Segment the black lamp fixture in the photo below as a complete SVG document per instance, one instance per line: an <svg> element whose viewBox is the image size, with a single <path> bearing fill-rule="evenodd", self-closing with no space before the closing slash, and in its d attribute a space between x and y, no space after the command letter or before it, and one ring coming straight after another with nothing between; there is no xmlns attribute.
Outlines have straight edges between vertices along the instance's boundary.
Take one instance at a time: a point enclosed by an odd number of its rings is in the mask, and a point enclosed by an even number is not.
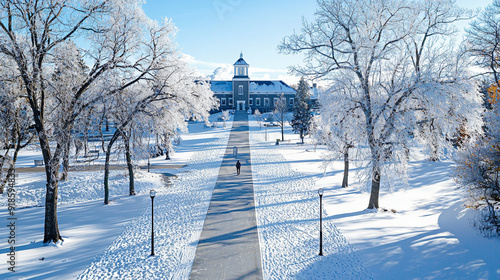
<svg viewBox="0 0 500 280"><path fill-rule="evenodd" d="M151 204L152 202L151 211L152 215L151 216L151 256L152 256L156 255L154 253L154 198L156 194L156 192L153 188L151 191L150 189Z"/></svg>
<svg viewBox="0 0 500 280"><path fill-rule="evenodd" d="M323 256L322 235L322 197L324 193L324 189L319 187L318 192L320 199L320 248L319 255L322 256Z"/></svg>

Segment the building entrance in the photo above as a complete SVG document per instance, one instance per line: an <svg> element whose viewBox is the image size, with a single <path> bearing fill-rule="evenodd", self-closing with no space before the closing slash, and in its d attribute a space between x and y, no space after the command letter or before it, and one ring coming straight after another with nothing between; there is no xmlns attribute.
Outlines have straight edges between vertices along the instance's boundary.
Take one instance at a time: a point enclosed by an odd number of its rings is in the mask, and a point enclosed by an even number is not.
<svg viewBox="0 0 500 280"><path fill-rule="evenodd" d="M239 111L244 110L242 111L246 110L245 107L245 101L237 101L237 110L241 110Z"/></svg>

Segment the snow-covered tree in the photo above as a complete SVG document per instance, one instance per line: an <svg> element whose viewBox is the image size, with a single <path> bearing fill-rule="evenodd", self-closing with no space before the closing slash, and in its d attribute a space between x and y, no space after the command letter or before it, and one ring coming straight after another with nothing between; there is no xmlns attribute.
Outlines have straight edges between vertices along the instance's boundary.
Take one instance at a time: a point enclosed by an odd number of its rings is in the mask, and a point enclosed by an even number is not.
<svg viewBox="0 0 500 280"><path fill-rule="evenodd" d="M477 210L479 219L475 223L477 228L487 235L500 235L500 129L500 105L496 103L491 111L487 112L485 118L485 134L478 137L471 143L467 143L461 147L456 157L455 178L458 183L467 190L467 206Z"/></svg>
<svg viewBox="0 0 500 280"><path fill-rule="evenodd" d="M21 0L23 1L3 1L0 7L0 53L14 63L21 78L25 97L28 102L45 164L47 184L46 190L44 242L56 242L62 239L59 233L57 218L57 204L60 162L67 147L72 128L80 113L91 107L105 95L110 96L121 93L125 89L142 80L149 78L152 73L168 65L157 62L170 53L174 46L172 42L175 27L167 21L160 25L146 17L141 7L142 0L123 0L75 1L66 0L56 1L47 0L35 1ZM48 99L48 81L54 68L50 59L55 53L73 55L74 49L68 44L63 44L69 40L85 42L78 46L79 52L90 69L80 83L76 82L67 94L65 111L57 120L57 130L51 131L57 145L49 145L50 130Z"/></svg>
<svg viewBox="0 0 500 280"><path fill-rule="evenodd" d="M284 93L282 93L275 103L274 106L273 114L277 121L281 129L282 141L284 141L284 127L288 118L287 119L288 106Z"/></svg>
<svg viewBox="0 0 500 280"><path fill-rule="evenodd" d="M217 102L209 88L208 84L196 80L187 63L180 59L175 49L171 49L169 54L161 58L157 63L158 70L151 73L150 80L137 83L126 89L122 93L104 98L104 103L113 105L106 113L116 126L116 131L107 145L106 150L104 181L104 203L109 204L109 163L112 149L114 144L120 137L124 139L130 183L129 194L134 195L132 159L130 155L129 144L131 127L146 117L164 119L155 123L162 126L156 130L161 131L162 135L169 137L175 134L176 130L186 130L186 119L203 120L208 122L209 110L216 108Z"/></svg>
<svg viewBox="0 0 500 280"><path fill-rule="evenodd" d="M467 205L478 211L478 218L475 222L476 227L487 235L500 235L500 185L499 181L500 175L500 108L499 104L500 72L500 65L498 61L500 42L500 1L494 0L482 13L476 20L471 23L467 33L467 40L470 53L474 60L476 65L482 69L482 80L478 81L478 86L485 110L484 119L483 133L470 136L474 140L470 143L460 143L459 152L456 157L455 178L459 184L467 190Z"/></svg>
<svg viewBox="0 0 500 280"><path fill-rule="evenodd" d="M257 109L255 109L254 114L254 116L257 121L259 125L259 129L261 129L262 119L262 113Z"/></svg>
<svg viewBox="0 0 500 280"><path fill-rule="evenodd" d="M500 31L500 0L493 0L475 20L471 22L469 29L467 29L467 41L469 44L469 50L475 59L474 61L476 65L488 70L484 73L490 75L492 80L496 83L497 88L500 88L500 62L498 58L500 54L500 36L498 32Z"/></svg>
<svg viewBox="0 0 500 280"><path fill-rule="evenodd" d="M230 117L229 110L225 110L223 111L222 112L223 127L225 128L226 126L226 121L229 120Z"/></svg>
<svg viewBox="0 0 500 280"><path fill-rule="evenodd" d="M9 62L10 61L0 60L0 149L2 152L0 155L0 194L2 194L8 179L7 174L11 174L15 170L15 166L20 150L28 145L35 135L30 129L32 122L28 115L28 105L22 97L22 88L20 85L19 77L15 70Z"/></svg>
<svg viewBox="0 0 500 280"><path fill-rule="evenodd" d="M308 134L312 118L312 114L310 106L310 102L309 89L306 81L302 77L299 82L294 100L293 113L291 124L294 132L299 133L302 143L304 143L304 137Z"/></svg>
<svg viewBox="0 0 500 280"><path fill-rule="evenodd" d="M356 114L363 116L361 125L351 128L363 132L358 134L356 142L368 145L366 161L369 165L367 180L371 182L371 194L367 208L378 208L380 188L383 176L397 176L401 182L407 181L407 149L414 141L421 139L424 144L430 142L433 136L441 146L454 134L464 119L473 128L478 117L477 103L478 99L477 93L467 80L466 65L456 51L448 36L455 33L454 22L472 17L467 11L459 8L452 0L424 1L411 2L392 0L319 0L315 22L304 21L301 33L285 37L280 47L281 52L286 54L305 53L305 66L292 67L294 73L327 80L334 74L343 75L345 84L352 84L355 90L349 98L355 106ZM347 115L353 107L344 108L337 106L328 109ZM418 132L421 125L427 125L429 129ZM398 182L393 177L385 182Z"/></svg>
<svg viewBox="0 0 500 280"><path fill-rule="evenodd" d="M339 158L343 158L344 164L344 171L342 187L348 187L349 177L349 173L350 151L357 145L362 145L361 139L365 139L363 135L364 130L355 129L363 126L363 116L359 108L359 104L353 101L353 97L359 94L355 86L350 83L351 79L346 79L344 75L338 76L332 76L331 79L333 86L326 91L322 96L320 100L320 113L316 120L316 132L314 136L317 142L321 143L327 146L328 152L324 157L324 166L325 168Z"/></svg>
<svg viewBox="0 0 500 280"><path fill-rule="evenodd" d="M55 47L55 51L51 56L51 60L54 70L50 78L46 82L46 92L47 97L46 102L49 114L47 114L47 123L50 127L59 137L63 137L58 141L62 146L62 173L60 179L62 181L66 180L68 176L69 164L69 154L72 141L72 135L66 126L75 127L67 122L74 113L72 109L74 100L71 99L75 96L71 93L76 85L80 85L84 82L88 72L87 68L76 45L73 41L68 40Z"/></svg>

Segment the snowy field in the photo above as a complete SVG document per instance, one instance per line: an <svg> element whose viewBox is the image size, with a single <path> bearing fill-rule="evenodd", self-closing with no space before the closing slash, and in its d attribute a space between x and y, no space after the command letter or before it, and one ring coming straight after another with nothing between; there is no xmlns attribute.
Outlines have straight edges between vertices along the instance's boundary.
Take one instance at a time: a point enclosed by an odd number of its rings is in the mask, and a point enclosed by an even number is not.
<svg viewBox="0 0 500 280"><path fill-rule="evenodd" d="M500 240L496 238L484 238L471 225L472 212L463 208L463 193L456 186L449 174L452 166L451 162L428 162L417 156L411 163L410 188L391 193L381 189L380 205L389 212L375 212L366 210L370 193L362 192L351 173L349 188L341 188L343 172L343 161L337 162L323 174L321 156L325 151L324 147L307 144L301 145L298 134L293 134L290 127L285 127L285 141L276 147L275 140L281 136L280 127L268 127L268 141L264 142L265 129L258 129L257 123L253 121L252 145L253 161L270 161L265 170L259 169L259 165L253 165L257 204L272 205L262 194L272 195L273 199L283 202L276 208L285 211L275 215L261 216L270 209L257 209L258 219L267 226L259 228L261 236L269 233L268 227L274 228L278 234L284 233L283 224L289 226L286 230L292 232L297 238L281 236L281 241L276 238L274 243L264 239L263 253L282 241L283 251L269 252L277 258L270 261L274 263L263 265L268 276L286 275L285 267L298 279L312 279L307 268L312 264L315 270L324 271L327 263L336 263L331 258L345 258L347 256L335 254L341 251L349 252L349 258L355 259L345 241L333 240L340 233L345 237L373 279L500 279ZM324 203L324 244L327 255L319 263L317 255L318 241L319 197L316 190L321 187L325 188ZM297 246L297 253L313 246L315 250L300 258L302 262L289 260L283 255L293 253L292 246ZM286 215L287 223L281 224L272 219L281 219L279 215ZM332 273L340 270L345 263L328 268ZM365 275L363 270L353 270L351 275ZM310 201L314 202L311 208L303 207ZM304 267L305 271L299 272L299 267ZM269 188L265 184L273 184Z"/></svg>
<svg viewBox="0 0 500 280"><path fill-rule="evenodd" d="M264 274L267 279L500 279L500 240L481 237L470 225L472 213L462 207L463 195L448 175L452 164L448 162L429 162L417 157L411 163L410 189L389 193L382 189L380 200L381 207L396 211L378 212L366 210L369 194L362 191L351 175L349 188L340 188L344 163L336 162L324 175L320 165L324 147L308 144L298 145L299 139L288 126L285 131L285 142L274 146L275 139L280 138L279 127L268 127L268 142L264 141L265 129L258 129L256 121L251 121L251 149L257 216ZM190 271L197 245L232 123L228 121L227 128L207 128L202 124L193 123L189 125L190 134L182 134L182 140L170 162L161 157L152 160L152 164L188 164L179 170L167 169L138 170L136 174L136 196L128 196L128 179L124 170L112 171L110 205L103 205L102 172L71 172L70 181L61 184L58 214L61 233L65 241L56 245L43 246L44 173L19 173L17 180L18 204L23 206L16 210L16 248L17 260L15 273L7 273L6 261L0 265L0 279L187 279ZM150 257L150 199L147 192L154 187L158 192L155 202L155 257ZM321 187L325 188L323 215L323 256L319 257L319 198L316 190ZM30 166L37 154L28 150L21 155L21 165ZM0 218L6 223L7 213L5 197L0 198ZM174 173L179 177L168 185L161 173ZM7 237L0 244L0 253L5 257L8 252Z"/></svg>
<svg viewBox="0 0 500 280"><path fill-rule="evenodd" d="M319 204L317 191L314 179L299 172L292 170L291 165L283 157L274 142L264 142L265 137L254 121L252 127L250 137L256 213L260 243L264 279L372 279L369 274L346 239L337 229L333 220L325 216L323 224L324 239L323 256L319 256Z"/></svg>
<svg viewBox="0 0 500 280"><path fill-rule="evenodd" d="M189 133L184 134L172 160L166 162L163 157L152 160L152 164L188 164L177 171L170 169L152 169L152 174L142 170L136 172L136 196L128 196L128 179L126 171L113 171L110 183L111 204L103 206L102 172L71 172L69 181L60 185L60 204L58 208L59 227L64 240L61 244L44 246L43 235L44 207L44 196L44 173L19 173L16 189L20 205L29 206L17 208L16 247L16 273L8 272L6 262L2 261L0 267L0 279L85 279L130 278L162 279L166 278L181 279L186 278L190 271L198 240L230 132L232 122L228 122L225 129L220 123L217 128L206 128L203 123L189 124ZM156 257L150 257L150 232L151 200L148 195L151 188L156 189L155 207ZM178 177L169 188L162 175L157 173L175 173ZM8 212L4 195L2 196L0 217L5 225ZM20 157L29 167L36 155L30 151ZM4 257L9 252L6 236L0 245L0 252Z"/></svg>

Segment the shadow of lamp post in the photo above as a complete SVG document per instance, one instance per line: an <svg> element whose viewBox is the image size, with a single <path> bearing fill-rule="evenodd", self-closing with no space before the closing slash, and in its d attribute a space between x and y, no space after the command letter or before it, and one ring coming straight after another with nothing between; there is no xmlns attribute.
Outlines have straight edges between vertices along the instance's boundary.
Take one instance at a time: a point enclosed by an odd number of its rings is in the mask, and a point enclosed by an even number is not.
<svg viewBox="0 0 500 280"><path fill-rule="evenodd" d="M151 209L151 214L152 212L151 219L151 256L153 256L155 255L154 250L154 198L156 194L156 192L153 188L153 190L150 190L150 195L152 204Z"/></svg>
<svg viewBox="0 0 500 280"><path fill-rule="evenodd" d="M322 256L323 256L322 232L322 197L324 193L324 189L319 187L318 192L320 199L320 248L319 255Z"/></svg>

